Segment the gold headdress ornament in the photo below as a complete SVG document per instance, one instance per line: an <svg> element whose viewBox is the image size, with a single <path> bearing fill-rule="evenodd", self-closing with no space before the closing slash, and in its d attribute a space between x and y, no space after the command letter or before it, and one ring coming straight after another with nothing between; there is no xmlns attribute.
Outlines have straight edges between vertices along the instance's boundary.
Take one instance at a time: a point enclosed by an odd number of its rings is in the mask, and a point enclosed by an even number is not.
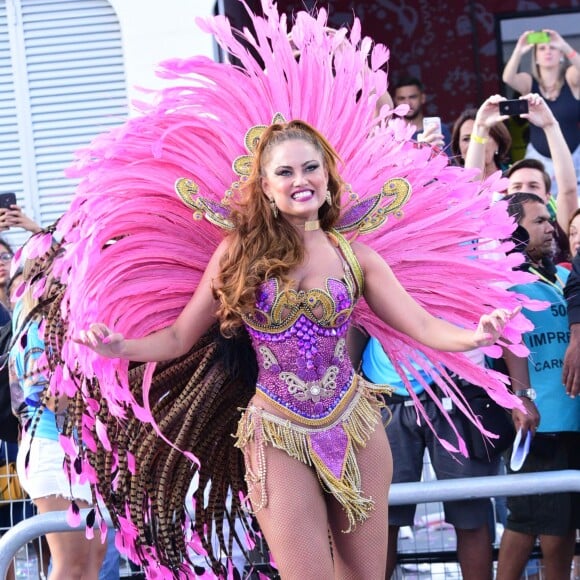
<svg viewBox="0 0 580 580"><path fill-rule="evenodd" d="M268 127L264 125L258 125L250 128L247 132L244 139L244 144L249 154L237 157L234 161L232 165L234 172L243 179L249 177L254 158L260 139L264 132ZM271 125L278 124L284 124L288 121L279 113L276 113L272 120Z"/></svg>
<svg viewBox="0 0 580 580"><path fill-rule="evenodd" d="M359 201L359 195L350 191L348 205L342 210L340 221L334 228L341 233L356 232L360 234L365 234L380 228L391 214L400 219L403 215L401 208L408 200L411 194L411 185L405 178L393 178L384 183L380 193L374 195Z"/></svg>
<svg viewBox="0 0 580 580"><path fill-rule="evenodd" d="M259 141L267 126L263 125L255 125L247 131L243 142L248 153L236 158L232 165L234 172L241 178L232 183L220 203L200 196L199 195L199 186L192 180L185 178L178 179L175 184L176 191L181 200L189 207L194 210L193 217L197 220L205 219L226 230L231 230L235 227L230 218L231 208L230 201L234 193L249 176ZM383 186L380 193L361 200L357 194L349 190L348 205L343 211L340 221L334 228L341 233L354 232L364 234L378 229L387 219L390 214L400 218L403 214L401 208L410 197L411 187L408 181L402 178L394 178L387 181ZM287 123L282 114L276 112L271 124Z"/></svg>
<svg viewBox="0 0 580 580"><path fill-rule="evenodd" d="M234 226L229 217L231 211L230 200L234 196L234 191L239 190L240 186L250 175L251 168L260 138L268 126L264 125L257 125L250 128L246 133L244 140L245 147L248 153L238 157L233 161L232 169L241 178L233 182L220 203L199 196L199 186L192 180L185 178L178 179L175 184L176 193L186 205L194 210L193 218L200 221L204 217L209 221L227 230L232 230ZM286 123L285 119L280 113L276 113L271 124Z"/></svg>

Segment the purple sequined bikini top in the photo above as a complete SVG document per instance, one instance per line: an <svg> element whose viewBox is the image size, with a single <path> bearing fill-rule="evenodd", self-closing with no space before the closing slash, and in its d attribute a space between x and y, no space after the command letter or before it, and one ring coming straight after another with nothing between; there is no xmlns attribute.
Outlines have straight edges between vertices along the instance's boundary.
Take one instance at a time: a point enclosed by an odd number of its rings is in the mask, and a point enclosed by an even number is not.
<svg viewBox="0 0 580 580"><path fill-rule="evenodd" d="M350 247L343 247L346 242L343 238L338 241L344 257L345 274L343 279L328 278L324 289L315 288L307 291L290 289L281 291L279 279L270 279L263 283L258 291L255 311L243 318L257 355L259 370L257 390L275 404L284 414L302 422L313 425L325 423L335 416L335 410L348 392L355 387L354 371L346 350L346 334L350 317L360 293L362 285L362 271Z"/></svg>

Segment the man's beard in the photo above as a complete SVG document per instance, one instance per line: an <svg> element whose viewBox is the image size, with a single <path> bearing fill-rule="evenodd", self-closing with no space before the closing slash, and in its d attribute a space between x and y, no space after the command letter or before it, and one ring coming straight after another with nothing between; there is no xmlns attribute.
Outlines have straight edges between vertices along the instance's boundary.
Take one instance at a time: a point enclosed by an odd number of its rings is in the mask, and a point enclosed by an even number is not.
<svg viewBox="0 0 580 580"><path fill-rule="evenodd" d="M546 257L552 260L558 253L559 251L559 246L558 248L557 240L553 237L551 242L550 249L546 252L544 257Z"/></svg>
<svg viewBox="0 0 580 580"><path fill-rule="evenodd" d="M543 259L547 259L552 260L558 251L557 241L553 238L549 247L542 246L541 248L526 249L526 252L530 259L535 262L538 263L542 262Z"/></svg>
<svg viewBox="0 0 580 580"><path fill-rule="evenodd" d="M405 115L405 119L409 120L410 121L414 120L419 116L421 112L421 108L418 109L414 111L410 109L408 113Z"/></svg>

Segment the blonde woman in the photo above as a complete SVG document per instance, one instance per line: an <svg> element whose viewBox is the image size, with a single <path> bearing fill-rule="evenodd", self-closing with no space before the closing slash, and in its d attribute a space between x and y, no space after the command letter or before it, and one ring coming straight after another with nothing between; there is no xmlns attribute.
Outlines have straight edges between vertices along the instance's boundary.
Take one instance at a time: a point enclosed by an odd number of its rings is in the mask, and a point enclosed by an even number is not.
<svg viewBox="0 0 580 580"><path fill-rule="evenodd" d="M511 56L504 69L502 78L504 82L520 94L537 93L544 98L562 129L568 147L573 156L577 175L580 175L580 132L578 124L580 120L580 55L556 30L544 29L549 37L549 42L535 44L529 43L528 36L532 31L526 31L519 38ZM532 157L541 160L552 178L554 177L552 158L545 135L540 128L530 125L530 140L526 152L526 158ZM531 73L519 70L522 57L530 52L532 58Z"/></svg>

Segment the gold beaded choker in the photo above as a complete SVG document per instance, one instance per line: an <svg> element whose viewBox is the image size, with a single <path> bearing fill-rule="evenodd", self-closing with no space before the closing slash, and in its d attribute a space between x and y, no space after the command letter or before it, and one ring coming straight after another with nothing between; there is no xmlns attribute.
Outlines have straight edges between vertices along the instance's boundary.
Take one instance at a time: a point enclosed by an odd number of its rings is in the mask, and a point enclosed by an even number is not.
<svg viewBox="0 0 580 580"><path fill-rule="evenodd" d="M307 231L314 231L320 229L320 221L318 220L312 220L310 221L306 221L304 225L304 230Z"/></svg>

